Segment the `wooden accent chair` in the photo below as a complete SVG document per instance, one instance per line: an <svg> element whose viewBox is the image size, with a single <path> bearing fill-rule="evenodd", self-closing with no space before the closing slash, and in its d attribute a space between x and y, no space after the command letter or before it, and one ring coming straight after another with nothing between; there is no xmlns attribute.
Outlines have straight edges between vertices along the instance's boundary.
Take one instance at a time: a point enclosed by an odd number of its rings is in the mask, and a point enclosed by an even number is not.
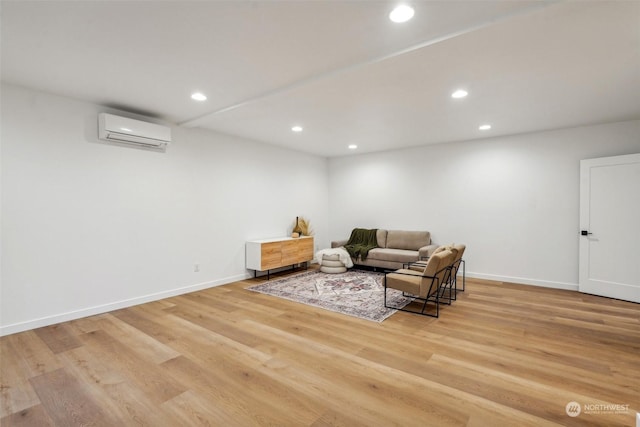
<svg viewBox="0 0 640 427"><path fill-rule="evenodd" d="M441 286L446 282L450 281L451 266L455 257L454 253L450 250L444 250L435 253L429 258L423 271L411 269L401 269L391 272L385 274L384 287L384 303L385 307L433 317L439 317L439 307L442 294ZM387 288L403 291L403 295L415 298L415 300L423 302L421 311L410 310L405 308L390 306L387 303ZM433 302L435 305L435 315L425 311L427 307L427 302Z"/></svg>

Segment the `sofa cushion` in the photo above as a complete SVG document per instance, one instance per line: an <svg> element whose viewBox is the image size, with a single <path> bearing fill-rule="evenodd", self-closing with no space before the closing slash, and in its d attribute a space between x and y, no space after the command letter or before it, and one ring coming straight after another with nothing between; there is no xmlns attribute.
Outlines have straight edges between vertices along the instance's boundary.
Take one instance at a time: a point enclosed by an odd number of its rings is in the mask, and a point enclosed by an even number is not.
<svg viewBox="0 0 640 427"><path fill-rule="evenodd" d="M412 231L390 230L387 231L386 248L393 249L403 249L416 251L422 247L431 244L430 232L426 231Z"/></svg>
<svg viewBox="0 0 640 427"><path fill-rule="evenodd" d="M385 248L387 243L387 230L383 229L378 229L376 235L378 247L383 248Z"/></svg>
<svg viewBox="0 0 640 427"><path fill-rule="evenodd" d="M404 250L399 249L379 248L375 248L371 250L370 249L367 259L374 260L380 260L393 262L404 263L410 262L418 260L419 256L418 251Z"/></svg>
<svg viewBox="0 0 640 427"><path fill-rule="evenodd" d="M432 253L434 254L445 251L446 250L450 250L453 248L453 244L449 245L442 245L436 248L434 252Z"/></svg>

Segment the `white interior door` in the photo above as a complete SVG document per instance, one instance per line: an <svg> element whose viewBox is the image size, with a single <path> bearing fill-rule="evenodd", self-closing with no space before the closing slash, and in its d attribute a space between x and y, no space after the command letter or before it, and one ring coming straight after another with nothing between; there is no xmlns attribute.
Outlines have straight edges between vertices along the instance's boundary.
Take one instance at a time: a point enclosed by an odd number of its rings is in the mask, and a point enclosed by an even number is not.
<svg viewBox="0 0 640 427"><path fill-rule="evenodd" d="M580 176L580 229L579 292L605 296L640 303L640 154L582 160Z"/></svg>

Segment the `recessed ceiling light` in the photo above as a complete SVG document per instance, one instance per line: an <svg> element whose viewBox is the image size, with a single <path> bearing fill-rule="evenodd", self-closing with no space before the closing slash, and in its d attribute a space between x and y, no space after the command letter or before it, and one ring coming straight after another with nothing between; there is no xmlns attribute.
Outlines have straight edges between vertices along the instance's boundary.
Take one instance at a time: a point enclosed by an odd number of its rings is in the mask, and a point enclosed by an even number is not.
<svg viewBox="0 0 640 427"><path fill-rule="evenodd" d="M198 92L194 93L191 96L192 99L198 101L204 101L208 98L203 94Z"/></svg>
<svg viewBox="0 0 640 427"><path fill-rule="evenodd" d="M294 132L300 132L304 129L300 126L294 126L290 129Z"/></svg>
<svg viewBox="0 0 640 427"><path fill-rule="evenodd" d="M487 130L491 129L491 125L487 124L484 124L478 127L479 130Z"/></svg>
<svg viewBox="0 0 640 427"><path fill-rule="evenodd" d="M349 149L354 150L358 148L359 147L355 144L350 144L348 147Z"/></svg>
<svg viewBox="0 0 640 427"><path fill-rule="evenodd" d="M451 94L451 97L454 98L463 98L467 96L468 94L468 92L462 89L459 89L457 90Z"/></svg>
<svg viewBox="0 0 640 427"><path fill-rule="evenodd" d="M407 21L411 19L414 15L414 9L407 5L399 5L390 12L389 17L390 20L397 23L402 23Z"/></svg>

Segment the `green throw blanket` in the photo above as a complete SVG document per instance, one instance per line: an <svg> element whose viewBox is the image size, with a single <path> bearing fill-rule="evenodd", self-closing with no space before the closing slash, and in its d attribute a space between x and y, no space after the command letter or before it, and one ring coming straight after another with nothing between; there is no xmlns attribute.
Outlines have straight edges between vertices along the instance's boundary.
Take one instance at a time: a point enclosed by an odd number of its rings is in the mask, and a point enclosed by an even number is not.
<svg viewBox="0 0 640 427"><path fill-rule="evenodd" d="M344 247L352 257L357 259L359 255L363 261L366 259L370 250L377 247L377 229L369 229L355 228L352 232L348 242Z"/></svg>

